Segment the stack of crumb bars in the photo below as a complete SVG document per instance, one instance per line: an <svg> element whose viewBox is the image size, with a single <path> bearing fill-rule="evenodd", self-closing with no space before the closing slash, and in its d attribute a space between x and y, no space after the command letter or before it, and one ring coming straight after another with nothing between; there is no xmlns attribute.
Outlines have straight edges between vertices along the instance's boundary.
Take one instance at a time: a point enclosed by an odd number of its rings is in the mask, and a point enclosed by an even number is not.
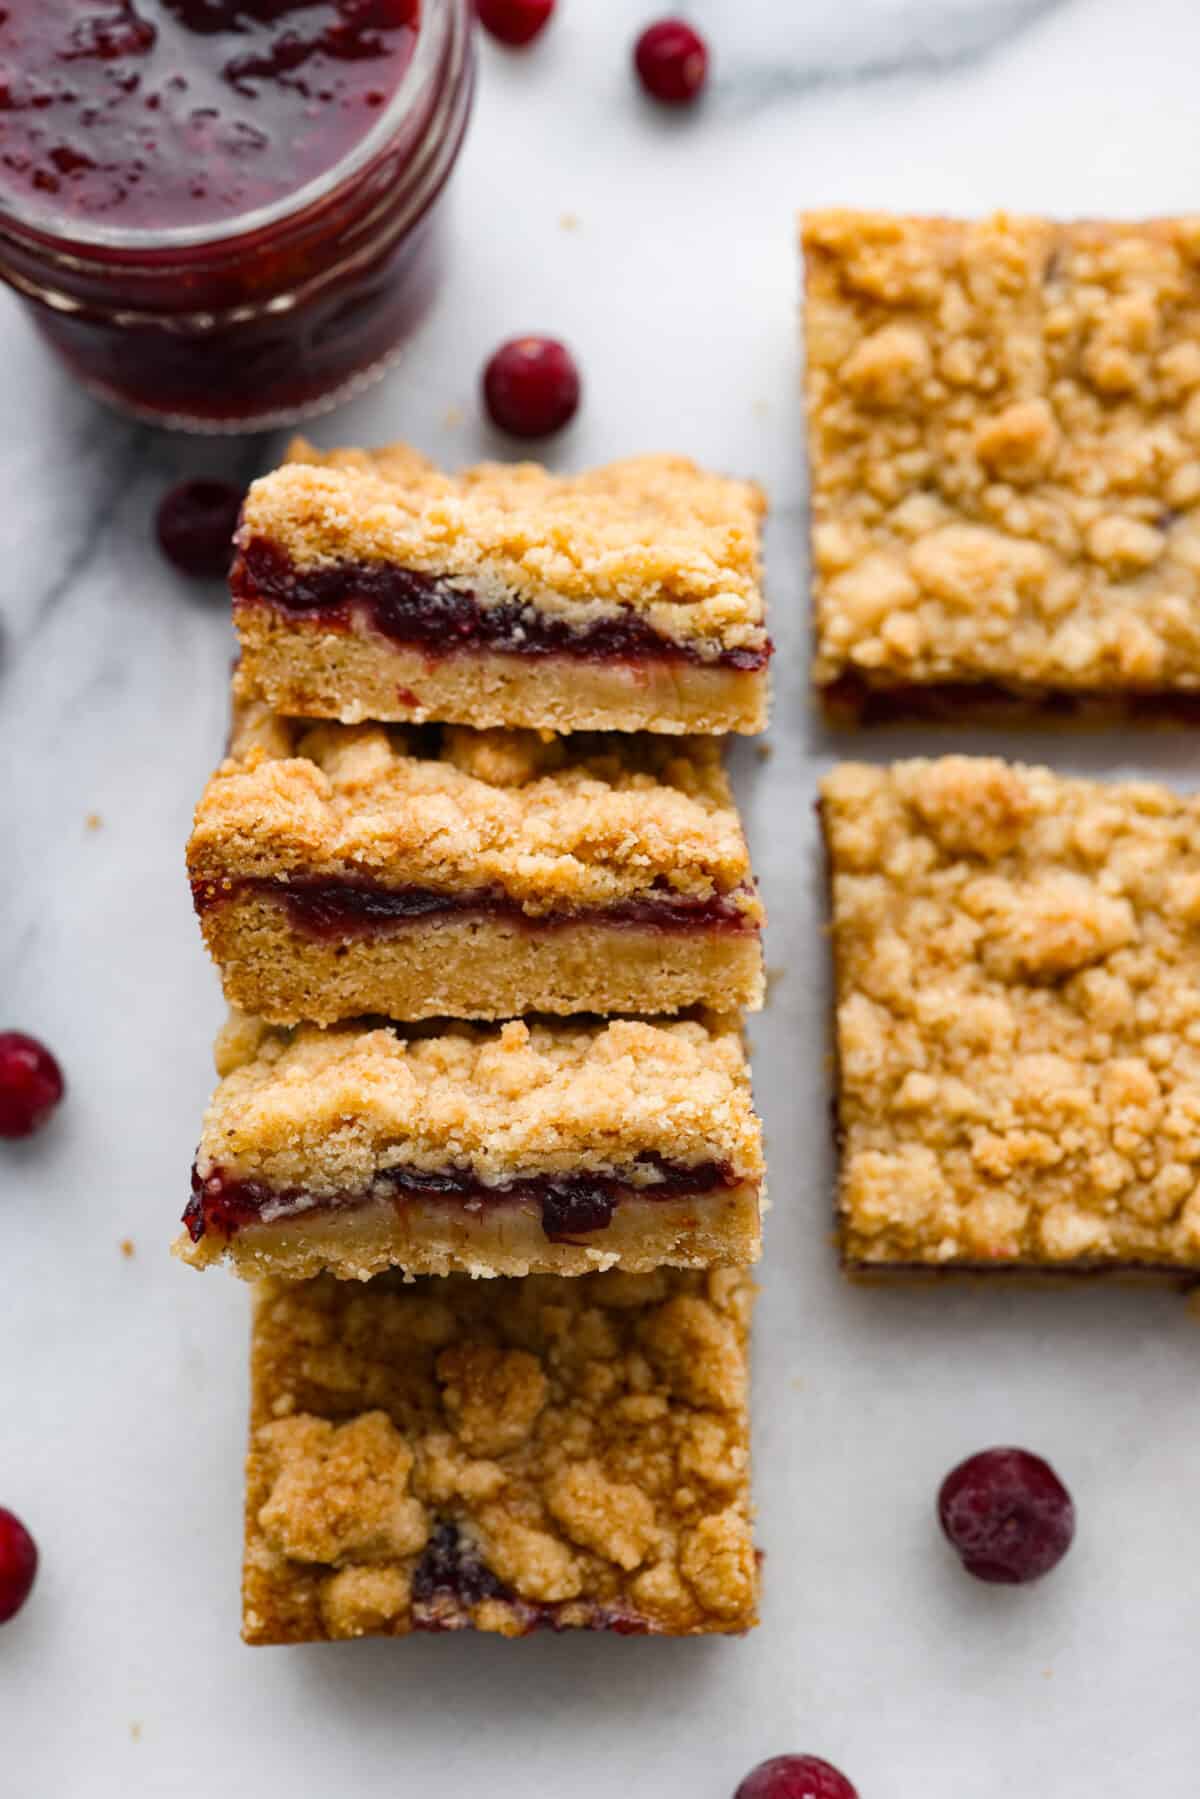
<svg viewBox="0 0 1200 1799"><path fill-rule="evenodd" d="M974 223L835 211L804 220L817 684L836 717L856 723L909 714L958 722L1168 720L1192 733L1200 716L1200 218L1117 225L1000 217ZM857 1275L963 1270L1054 1278L1112 1273L1193 1283L1200 1273L1200 800L1153 784L1075 778L997 758L950 755L877 766L843 764L823 782L822 811L830 862L838 1008L841 1239L844 1263Z"/></svg>
<svg viewBox="0 0 1200 1799"><path fill-rule="evenodd" d="M243 1635L260 1644L472 1627L518 1636L542 1625L681 1634L742 1631L755 1622L757 1579L748 1484L748 1267L759 1255L764 1165L740 1018L762 1002L761 906L721 754L721 737L764 727L769 653L760 581L761 494L672 458L640 458L575 478L489 464L450 478L407 449L320 454L303 444L247 494L231 580L240 646L230 752L201 799L187 856L197 912L233 1011L216 1047L220 1082L204 1121L179 1253L196 1268L224 1261L255 1283Z"/></svg>

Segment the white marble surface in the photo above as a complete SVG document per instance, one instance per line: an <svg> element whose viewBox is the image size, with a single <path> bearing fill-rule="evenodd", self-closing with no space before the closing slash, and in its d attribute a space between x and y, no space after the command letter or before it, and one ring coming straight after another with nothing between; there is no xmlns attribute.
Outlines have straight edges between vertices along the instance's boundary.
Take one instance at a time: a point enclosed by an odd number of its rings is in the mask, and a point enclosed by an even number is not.
<svg viewBox="0 0 1200 1799"><path fill-rule="evenodd" d="M1195 1594L1200 1551L1197 1325L1176 1299L1088 1290L1050 1297L994 1291L859 1294L840 1283L827 1242L826 984L811 803L814 775L836 752L806 712L802 430L796 396L794 207L840 201L955 211L995 206L1102 215L1168 211L1196 204L1200 15L1188 0L842 0L838 6L711 0L692 8L713 39L718 81L702 111L683 119L652 117L631 92L628 42L648 11L634 0L561 0L561 16L537 51L520 59L486 48L477 116L456 188L454 269L440 306L386 385L320 426L323 442L403 436L450 461L492 450L473 398L480 359L509 330L547 328L575 344L588 381L583 415L554 451L563 465L667 446L764 479L775 499L768 553L779 661L772 760L741 759L751 829L772 910L770 960L785 971L754 1037L774 1189L757 1345L755 1439L766 1583L763 1627L744 1643L441 1639L274 1652L239 1645L237 1597L246 1305L235 1282L182 1270L165 1253L185 1192L220 1000L190 912L181 858L191 807L221 741L230 637L219 594L178 583L150 547L152 506L179 474L264 466L272 446L168 441L98 411L46 363L12 300L0 298L0 1021L44 1033L69 1070L70 1102L41 1142L0 1149L0 1499L28 1519L44 1555L34 1601L0 1636L0 1790L16 1799L178 1799L320 1793L724 1799L761 1755L806 1746L845 1766L867 1799L1117 1799L1133 1793L1185 1799L1195 1791ZM1039 1590L987 1590L958 1575L930 1518L937 1480L959 1455L995 1440L1021 1440L1053 1457L1077 1494L1081 1534L1065 1566ZM1021 749L1076 767L1145 766L1194 780L1192 743L1183 735L1118 741L1023 740ZM869 742L873 756L927 741L912 733Z"/></svg>

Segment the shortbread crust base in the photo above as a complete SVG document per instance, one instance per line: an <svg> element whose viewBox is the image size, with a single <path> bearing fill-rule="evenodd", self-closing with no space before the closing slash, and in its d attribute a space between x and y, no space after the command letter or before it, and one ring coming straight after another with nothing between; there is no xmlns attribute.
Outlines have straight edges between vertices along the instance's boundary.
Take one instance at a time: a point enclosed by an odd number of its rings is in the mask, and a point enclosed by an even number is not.
<svg viewBox="0 0 1200 1799"><path fill-rule="evenodd" d="M863 1260L844 1252L842 1259L842 1271L852 1283L870 1286L941 1284L950 1279L956 1284L1000 1280L1021 1290L1064 1291L1095 1282L1125 1287L1171 1289L1186 1293L1200 1285L1200 1270L1190 1271L1177 1265L1086 1261L1061 1265L1035 1263L1026 1261L986 1263L975 1259L946 1263Z"/></svg>
<svg viewBox="0 0 1200 1799"><path fill-rule="evenodd" d="M1140 728L1195 727L1200 720L1200 690L1183 686L1170 690L1091 688L1028 688L985 681L887 683L845 673L816 690L828 724L837 729L871 728L916 721L962 729L964 723L1013 727L1053 728L1056 724L1087 731L1118 728L1134 723Z"/></svg>
<svg viewBox="0 0 1200 1799"><path fill-rule="evenodd" d="M369 1014L413 1021L434 1017L502 1019L533 1012L563 1015L585 1012L671 1014L702 1004L724 1011L761 1008L764 989L761 942L757 932L564 923L542 928L476 914L409 921L384 934L335 941L307 937L290 926L284 907L267 896L242 893L205 911L201 923L230 1003L279 1025L308 1020L322 1025Z"/></svg>
<svg viewBox="0 0 1200 1799"><path fill-rule="evenodd" d="M726 1190L660 1200L621 1198L606 1229L555 1242L545 1237L537 1207L505 1202L475 1211L442 1202L373 1200L360 1205L301 1212L270 1223L244 1225L230 1238L208 1233L194 1244L184 1232L176 1241L173 1252L193 1267L204 1268L223 1260L239 1275L252 1281L268 1276L300 1281L328 1271L340 1279L366 1280L392 1267L416 1275L523 1276L534 1273L576 1276L618 1267L629 1273L648 1273L658 1266L697 1268L753 1263L761 1254L760 1191L757 1183L743 1183Z"/></svg>
<svg viewBox="0 0 1200 1799"><path fill-rule="evenodd" d="M239 698L264 700L277 712L289 716L329 718L353 725L364 721L463 724L478 727L517 726L556 730L647 730L661 734L756 733L766 728L769 691L767 669L745 670L678 659L639 662L573 660L565 657L470 653L433 660L373 633L335 632L285 619L268 606L256 604L234 608L243 657L236 677Z"/></svg>

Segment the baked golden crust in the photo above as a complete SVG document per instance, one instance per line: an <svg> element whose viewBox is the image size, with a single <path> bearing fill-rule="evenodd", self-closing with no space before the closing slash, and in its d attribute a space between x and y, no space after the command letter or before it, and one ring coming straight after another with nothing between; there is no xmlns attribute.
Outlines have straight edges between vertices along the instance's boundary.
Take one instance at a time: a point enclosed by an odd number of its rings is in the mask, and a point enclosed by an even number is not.
<svg viewBox="0 0 1200 1799"><path fill-rule="evenodd" d="M1156 785L1095 783L989 759L950 757L880 768L843 764L822 785L822 814L831 863L842 1141L840 1198L843 1250L850 1263L1059 1267L1140 1265L1200 1270L1200 798L1181 798Z"/></svg>
<svg viewBox="0 0 1200 1799"><path fill-rule="evenodd" d="M455 1024L409 1038L387 1027L358 1026L280 1031L234 1014L218 1045L218 1071L223 1077L205 1116L196 1165L202 1178L212 1170L322 1197L369 1190L376 1176L397 1165L432 1173L463 1166L488 1185L532 1174L621 1173L645 1155L659 1155L674 1165L726 1162L741 1179L759 1180L762 1173L761 1129L753 1108L745 1049L735 1024L727 1021L508 1023L498 1028Z"/></svg>
<svg viewBox="0 0 1200 1799"><path fill-rule="evenodd" d="M427 735L376 726L303 726L252 707L242 712L230 756L213 777L200 803L187 855L192 880L221 883L247 878L368 876L387 885L505 895L532 918L563 910L601 908L657 891L694 900L727 895L752 929L762 921L762 906L751 883L748 853L717 744L709 740L614 734L547 739L531 732L478 732L452 727Z"/></svg>
<svg viewBox="0 0 1200 1799"><path fill-rule="evenodd" d="M754 484L715 476L680 456L642 456L574 476L556 476L536 464L482 464L451 477L402 444L374 452L336 450L324 455L297 439L284 465L250 486L238 541L269 540L301 570L343 562L391 565L468 583L481 606L517 599L581 623L634 610L660 635L702 656L766 647L759 543L766 498Z"/></svg>
<svg viewBox="0 0 1200 1799"><path fill-rule="evenodd" d="M602 914L538 922L469 911L411 918L385 934L317 937L295 927L286 903L271 892L237 891L202 913L203 932L229 1004L278 1024L333 1023L369 1015L410 1022L438 1018L504 1020L533 1013L670 1016L696 1007L759 1010L765 994L762 942L757 929L711 928L694 922L678 928L612 922Z"/></svg>
<svg viewBox="0 0 1200 1799"><path fill-rule="evenodd" d="M1026 693L1178 692L1200 690L1200 217L1134 223L1061 223L1002 215L974 222L833 210L801 221L806 271L807 378L817 639L814 680L887 689L975 683Z"/></svg>
<svg viewBox="0 0 1200 1799"><path fill-rule="evenodd" d="M254 605L239 609L237 624L242 656L235 681L240 696L264 701L284 716L337 719L346 724L374 721L456 723L481 728L518 726L560 732L591 730L676 734L761 732L768 723L769 682L763 669L745 671L720 663L665 659L644 661L582 661L569 657L533 657L502 653L454 654L431 661L421 648L395 643L374 632L328 631L290 618L277 608Z"/></svg>
<svg viewBox="0 0 1200 1799"><path fill-rule="evenodd" d="M252 1357L252 1418L247 1473L243 1635L250 1643L280 1643L468 1627L518 1636L540 1625L688 1634L743 1631L755 1622L757 1576L748 1497L747 1346L752 1289L744 1270L600 1275L568 1282L540 1276L481 1285L460 1277L401 1285L387 1275L363 1288L325 1278L309 1283L268 1283L258 1291Z"/></svg>

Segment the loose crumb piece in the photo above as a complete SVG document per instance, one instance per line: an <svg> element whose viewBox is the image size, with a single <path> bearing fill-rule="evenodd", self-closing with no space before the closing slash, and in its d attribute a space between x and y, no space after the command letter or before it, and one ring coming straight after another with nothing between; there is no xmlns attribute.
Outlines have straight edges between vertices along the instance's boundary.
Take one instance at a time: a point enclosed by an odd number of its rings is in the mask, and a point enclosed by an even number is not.
<svg viewBox="0 0 1200 1799"><path fill-rule="evenodd" d="M136 1252L135 1245L132 1239L126 1238L121 1240L119 1247L122 1255L126 1259L133 1259Z"/></svg>
<svg viewBox="0 0 1200 1799"><path fill-rule="evenodd" d="M460 1276L401 1284L388 1275L363 1287L326 1278L307 1283L266 1283L258 1292L252 1362L252 1433L247 1469L244 1637L255 1644L473 1627L514 1637L544 1626L678 1635L741 1632L754 1624L759 1570L751 1538L748 1485L747 1340L752 1289L744 1270L709 1273L603 1274L565 1281L540 1276L479 1286Z"/></svg>
<svg viewBox="0 0 1200 1799"><path fill-rule="evenodd" d="M822 784L822 814L831 862L840 1089L842 1247L850 1264L1004 1267L1200 1270L1200 801L1148 783L1113 784L1060 777L1047 769L957 756L877 767L843 764Z"/></svg>
<svg viewBox="0 0 1200 1799"><path fill-rule="evenodd" d="M85 818L85 826L88 831L98 831L102 826L103 821L100 814L96 812L89 812Z"/></svg>

